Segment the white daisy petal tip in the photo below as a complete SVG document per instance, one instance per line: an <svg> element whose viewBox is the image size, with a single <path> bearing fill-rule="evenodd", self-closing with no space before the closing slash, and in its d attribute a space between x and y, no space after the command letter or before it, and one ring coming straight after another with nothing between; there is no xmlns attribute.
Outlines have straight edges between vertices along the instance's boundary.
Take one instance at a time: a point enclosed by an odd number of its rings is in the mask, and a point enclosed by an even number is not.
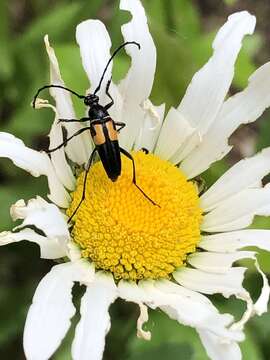
<svg viewBox="0 0 270 360"><path fill-rule="evenodd" d="M267 277L261 269L257 260L256 258L255 261L255 266L258 271L262 277L263 281L263 284L260 296L259 297L254 305L254 313L260 316L268 310L268 306L270 293L270 288Z"/></svg>
<svg viewBox="0 0 270 360"><path fill-rule="evenodd" d="M6 245L17 242L23 241L27 241L35 243L40 247L40 257L44 259L56 259L63 258L66 254L66 248L55 238L50 239L38 234L30 228L26 228L18 232L10 232L8 231L0 233L0 246Z"/></svg>
<svg viewBox="0 0 270 360"><path fill-rule="evenodd" d="M148 315L148 308L144 304L140 303L139 302L140 314L137 321L137 337L142 339L145 340L150 341L151 339L151 333L150 331L146 331L143 329L143 325L147 322L149 318Z"/></svg>
<svg viewBox="0 0 270 360"><path fill-rule="evenodd" d="M118 283L117 289L118 287L118 293L119 297L126 301L131 302L138 304L140 310L140 314L137 321L137 337L148 341L151 340L151 332L143 329L144 324L148 321L148 312L147 307L144 303L151 304L151 299L143 289L143 287L139 286L134 282L130 281L122 280Z"/></svg>
<svg viewBox="0 0 270 360"><path fill-rule="evenodd" d="M214 122L221 108L230 87L234 74L234 68L236 59L241 48L244 36L253 33L255 25L255 18L247 12L236 13L229 17L227 21L218 32L213 43L213 55L205 65L196 73L187 89L186 93L178 108L183 117L189 122L191 126L197 128L202 135L206 134L208 130ZM184 168L188 175L192 174L184 161Z"/></svg>
<svg viewBox="0 0 270 360"><path fill-rule="evenodd" d="M44 99L38 98L36 98L35 105L35 109L40 109L45 107L49 107L52 105L49 105L49 101ZM32 108L34 103L33 102L33 100L30 105L31 105Z"/></svg>
<svg viewBox="0 0 270 360"><path fill-rule="evenodd" d="M56 170L61 179L64 175L64 184L68 189L72 189L74 181L72 177L64 155L65 151L72 161L79 164L85 163L88 159L89 154L91 150L90 140L87 136L87 134L81 134L81 136L75 137L67 143L66 147L56 153L52 153L52 161L55 165ZM49 90L51 95L54 99L56 104L55 107L49 106L54 110L57 119L61 118L66 119L76 119L70 92L57 88L51 87ZM45 46L49 60L50 66L50 83L55 85L66 86L62 78L57 58L53 47L50 45L48 36L44 37ZM50 145L56 146L63 141L62 131L62 127L57 125L55 120L50 133ZM68 122L64 124L67 131L68 136L72 136L77 130L81 129L81 124L77 122Z"/></svg>
<svg viewBox="0 0 270 360"><path fill-rule="evenodd" d="M222 47L223 47L223 42L226 37L227 37L229 32L233 29L237 27L240 29L237 31L244 31L246 35L247 34L252 35L255 29L256 23L256 17L248 12L249 11L244 10L244 11L237 12L232 14L228 17L227 26L225 24L218 33L213 43L213 48Z"/></svg>
<svg viewBox="0 0 270 360"><path fill-rule="evenodd" d="M132 14L132 19L121 27L121 31L123 35L125 42L129 42L136 41L140 46L140 50L135 45L129 45L125 47L125 51L131 58L131 65L125 78L120 83L118 87L122 100L122 106L121 113L123 121L125 121L127 126L123 132L125 136L121 136L121 146L127 150L132 149L143 123L144 112L140 106L150 95L153 84L156 65L156 49L152 38L148 28L147 20L144 9L140 1L136 0L127 1L123 0L120 3L120 9L128 11Z"/></svg>
<svg viewBox="0 0 270 360"><path fill-rule="evenodd" d="M44 175L47 177L50 194L47 195L52 201L60 207L67 208L69 203L70 197L63 184L56 175L55 169L48 155L44 152L40 152L32 149L26 146L23 141L10 134L6 133L0 132L0 157L8 158L17 166L23 169L31 174L32 176L37 177Z"/></svg>
<svg viewBox="0 0 270 360"><path fill-rule="evenodd" d="M101 21L97 20L87 20L82 22L77 26L76 31L76 40L80 48L81 57L83 66L91 84L91 89L95 89L98 85L106 64L110 57L110 52L111 42L110 37L107 31L105 25ZM103 81L102 90L110 78L111 74L112 64L110 64Z"/></svg>
<svg viewBox="0 0 270 360"><path fill-rule="evenodd" d="M66 221L65 216L59 209L55 204L50 203L46 201L41 197L37 196L36 198L29 200L27 204L22 200L17 201L11 208L11 216L14 220L23 219L23 223L14 229L19 229L25 226L33 225L44 232L48 238L57 238L64 246L69 241L70 235Z"/></svg>
<svg viewBox="0 0 270 360"><path fill-rule="evenodd" d="M156 65L156 49L148 27L147 18L143 7L140 1L136 0L120 0L120 9L131 12L132 17L131 21L123 25L121 29L125 41L134 41L140 44L140 50L134 46L127 46L125 50L131 56L132 60L131 67L125 79L121 83L122 88L126 91L128 86L140 105L140 103L149 97L153 84ZM144 61L147 57L147 62ZM132 82L132 88L130 87Z"/></svg>
<svg viewBox="0 0 270 360"><path fill-rule="evenodd" d="M60 345L70 326L72 318L76 311L72 301L72 288L74 283L74 265L70 263L66 263L54 266L48 274L42 279L37 288L33 298L33 302L28 312L27 318L24 331L24 350L27 359L49 359ZM78 269L75 269L76 274Z"/></svg>
<svg viewBox="0 0 270 360"><path fill-rule="evenodd" d="M47 53L50 61L51 69L51 79L53 82L55 84L59 82L60 85L62 85L62 81L60 72L57 59L53 48L51 47L48 34L47 33L44 37L44 42ZM57 81L57 77L58 79L59 81Z"/></svg>
<svg viewBox="0 0 270 360"><path fill-rule="evenodd" d="M23 199L19 199L15 204L11 205L10 210L10 215L13 221L15 221L19 219L23 219L24 217L24 209L26 205L25 201Z"/></svg>

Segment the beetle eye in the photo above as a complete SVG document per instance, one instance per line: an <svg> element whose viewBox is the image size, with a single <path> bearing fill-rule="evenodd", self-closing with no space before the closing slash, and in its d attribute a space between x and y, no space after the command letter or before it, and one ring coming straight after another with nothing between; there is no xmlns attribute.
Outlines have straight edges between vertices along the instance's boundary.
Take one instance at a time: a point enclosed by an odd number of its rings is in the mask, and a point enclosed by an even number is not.
<svg viewBox="0 0 270 360"><path fill-rule="evenodd" d="M85 106L86 105L90 105L91 101L90 97L88 96L87 95L84 99Z"/></svg>

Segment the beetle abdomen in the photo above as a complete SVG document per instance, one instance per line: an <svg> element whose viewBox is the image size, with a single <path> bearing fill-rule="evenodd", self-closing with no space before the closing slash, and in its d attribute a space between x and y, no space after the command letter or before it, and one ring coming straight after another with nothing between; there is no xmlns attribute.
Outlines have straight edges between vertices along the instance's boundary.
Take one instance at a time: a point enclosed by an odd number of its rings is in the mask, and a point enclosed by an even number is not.
<svg viewBox="0 0 270 360"><path fill-rule="evenodd" d="M119 145L117 140L113 141L108 141L108 139L105 143L96 146L101 160L108 177L113 181L116 181L118 177L121 173L121 159Z"/></svg>

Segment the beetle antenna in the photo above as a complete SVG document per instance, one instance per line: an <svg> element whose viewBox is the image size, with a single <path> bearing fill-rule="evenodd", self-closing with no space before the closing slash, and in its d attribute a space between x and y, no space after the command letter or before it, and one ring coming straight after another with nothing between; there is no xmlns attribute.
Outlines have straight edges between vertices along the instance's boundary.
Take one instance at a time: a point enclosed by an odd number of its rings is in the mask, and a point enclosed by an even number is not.
<svg viewBox="0 0 270 360"><path fill-rule="evenodd" d="M38 90L35 96L34 95L33 104L33 108L35 108L37 98L40 92L44 90L44 89L51 88L58 88L66 90L77 96L78 98L83 99L86 97L83 95L81 95L77 93L70 89L60 85L56 85L52 84L53 85L48 85L41 87L43 88L38 89Z"/></svg>
<svg viewBox="0 0 270 360"><path fill-rule="evenodd" d="M97 87L94 92L94 96L100 90L102 82L104 78L106 72L112 60L116 55L119 51L127 45L132 44L136 45L140 50L141 48L140 44L134 41L129 41L131 42L126 42L121 45L115 50L107 63L107 64L104 70L99 83Z"/></svg>

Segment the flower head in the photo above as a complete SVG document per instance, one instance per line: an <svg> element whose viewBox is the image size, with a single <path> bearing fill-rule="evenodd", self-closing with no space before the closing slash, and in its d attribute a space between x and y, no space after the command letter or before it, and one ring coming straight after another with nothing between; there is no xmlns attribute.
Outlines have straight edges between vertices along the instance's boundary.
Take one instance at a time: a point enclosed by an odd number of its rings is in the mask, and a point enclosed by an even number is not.
<svg viewBox="0 0 270 360"><path fill-rule="evenodd" d="M269 285L256 260L256 252L241 249L252 245L270 251L269 231L246 229L252 222L255 215L269 215L270 187L262 185L261 179L270 172L270 149L266 149L253 157L240 161L221 177L210 189L200 194L195 178L231 150L227 139L239 125L255 121L270 104L270 64L265 64L252 75L246 89L232 97L226 98L234 73L234 66L244 36L253 33L256 19L245 11L231 15L214 40L212 57L194 76L178 108L171 108L165 117L165 105L154 106L148 98L153 84L156 61L156 50L148 28L144 10L139 0L121 0L119 7L132 13L132 20L121 28L125 41L137 41L141 47L140 51L134 47L125 48L132 61L126 76L118 85L111 83L111 93L115 103L109 112L113 120L127 123L119 136L121 147L132 154L135 162L138 188L132 183L133 169L131 160L122 156L122 172L117 182L111 182L99 160L90 169L86 182L86 197L69 224L68 219L77 207L81 199L86 165L94 148L89 132L84 131L49 156L26 147L22 141L7 133L0 133L0 156L9 158L18 166L36 176L45 175L48 179L50 203L38 196L26 203L21 199L10 208L13 220L21 219L22 223L12 231L0 233L0 245L27 239L40 245L41 257L49 259L64 259L63 263L54 266L39 284L27 317L24 334L24 348L27 359L42 360L50 358L57 349L68 330L75 311L71 292L75 281L87 286L81 301L80 317L72 346L72 356L74 360L102 359L106 335L110 328L109 306L118 298L139 304L138 336L150 340L151 334L143 329L143 325L148 319L147 308L159 308L171 318L196 329L208 354L211 359L240 359L241 355L238 343L244 339L243 327L250 317L266 311L269 294ZM77 26L76 38L80 48L83 65L91 83L90 93L97 87L110 55L111 41L104 25L98 20L87 20ZM56 103L55 107L42 99L37 100L37 108L50 107L56 114L50 133L50 149L56 148L63 140L59 119L76 119L70 94L63 90L51 87L50 91ZM243 284L245 267L234 266L235 261L251 257L263 279L262 292L254 304ZM221 314L206 296L217 293L227 297L234 296L246 302L247 308L238 323L231 314ZM50 62L51 83L64 86L55 54L46 35L45 43ZM105 93L105 87L111 77L112 64L110 64L100 91L100 104L105 105L108 100ZM84 123L71 121L63 123L69 136L83 129ZM37 234L30 225L42 231ZM145 154L141 148L146 148L151 153Z"/></svg>

